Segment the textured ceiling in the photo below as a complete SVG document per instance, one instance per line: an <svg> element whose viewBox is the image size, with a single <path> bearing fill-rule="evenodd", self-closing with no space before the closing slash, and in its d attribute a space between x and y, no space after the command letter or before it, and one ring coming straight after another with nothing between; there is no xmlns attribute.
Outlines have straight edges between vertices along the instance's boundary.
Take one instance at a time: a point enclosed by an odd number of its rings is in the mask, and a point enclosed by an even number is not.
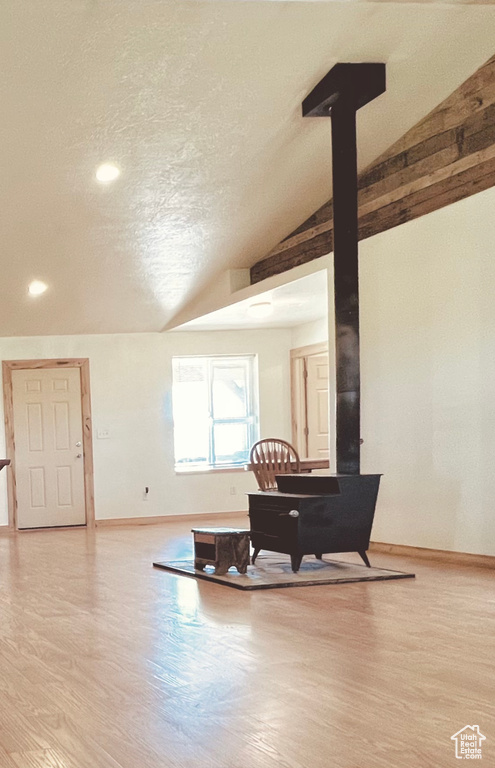
<svg viewBox="0 0 495 768"><path fill-rule="evenodd" d="M0 241L1 245L0 336L161 330L177 312L191 302L227 267L247 267L256 261L330 197L330 128L328 120L301 120L299 103L336 61L386 61L388 69L388 92L358 113L360 167L368 164L495 52L495 8L491 6L418 5L386 3L190 2L155 0L45 0L41 2L2 0L0 7L0 102L3 110L0 131ZM99 187L93 176L98 163L116 161L123 175L111 185ZM27 283L35 277L47 281L50 290L36 300L27 296Z"/></svg>

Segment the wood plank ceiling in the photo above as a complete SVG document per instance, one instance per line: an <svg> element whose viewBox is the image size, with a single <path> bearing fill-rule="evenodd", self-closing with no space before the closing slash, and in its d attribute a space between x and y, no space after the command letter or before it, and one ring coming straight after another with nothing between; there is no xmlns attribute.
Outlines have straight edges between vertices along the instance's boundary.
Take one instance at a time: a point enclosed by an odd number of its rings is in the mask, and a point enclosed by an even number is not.
<svg viewBox="0 0 495 768"><path fill-rule="evenodd" d="M364 239L431 212L495 185L495 55L443 102L383 154L359 176L359 240ZM255 283L327 254L333 250L333 207L331 199L285 239L266 257L251 268L251 282Z"/></svg>

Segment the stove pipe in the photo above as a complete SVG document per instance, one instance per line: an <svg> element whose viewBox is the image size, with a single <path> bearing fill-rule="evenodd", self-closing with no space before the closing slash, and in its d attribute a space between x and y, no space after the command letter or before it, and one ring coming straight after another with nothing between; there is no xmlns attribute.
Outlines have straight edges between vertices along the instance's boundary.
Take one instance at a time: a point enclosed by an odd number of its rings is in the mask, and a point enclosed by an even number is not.
<svg viewBox="0 0 495 768"><path fill-rule="evenodd" d="M333 223L334 257L334 299L336 350L336 427L337 473L360 475L360 388L359 321L358 246L358 205L356 111L385 91L385 63L336 64L304 100L302 105L303 117L332 117L332 139Z"/></svg>

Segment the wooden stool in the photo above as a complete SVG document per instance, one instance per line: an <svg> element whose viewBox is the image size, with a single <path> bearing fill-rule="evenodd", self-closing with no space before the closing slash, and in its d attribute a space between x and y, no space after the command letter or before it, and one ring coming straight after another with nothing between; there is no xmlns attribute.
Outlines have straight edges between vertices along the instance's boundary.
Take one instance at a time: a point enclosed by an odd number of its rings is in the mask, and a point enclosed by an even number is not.
<svg viewBox="0 0 495 768"><path fill-rule="evenodd" d="M194 568L202 571L207 564L215 565L215 575L225 575L230 566L235 566L240 574L246 574L249 561L250 539L250 530L226 528L196 528L192 530L194 538Z"/></svg>

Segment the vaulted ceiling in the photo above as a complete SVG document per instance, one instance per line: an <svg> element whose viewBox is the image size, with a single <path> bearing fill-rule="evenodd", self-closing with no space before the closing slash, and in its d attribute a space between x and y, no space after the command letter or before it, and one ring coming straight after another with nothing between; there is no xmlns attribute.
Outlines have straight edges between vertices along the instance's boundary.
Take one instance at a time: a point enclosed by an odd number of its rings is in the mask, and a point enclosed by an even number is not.
<svg viewBox="0 0 495 768"><path fill-rule="evenodd" d="M36 3L5 0L0 5L1 136L0 147L0 336L159 331L212 284L224 269L250 267L330 197L330 121L301 119L300 101L336 61L386 61L388 91L358 114L359 166L366 167L495 53L495 6L348 2L187 2L159 0L45 0ZM114 162L122 172L115 182L101 186L95 179L96 168L103 162ZM45 281L49 289L39 298L28 297L27 286L34 277Z"/></svg>

